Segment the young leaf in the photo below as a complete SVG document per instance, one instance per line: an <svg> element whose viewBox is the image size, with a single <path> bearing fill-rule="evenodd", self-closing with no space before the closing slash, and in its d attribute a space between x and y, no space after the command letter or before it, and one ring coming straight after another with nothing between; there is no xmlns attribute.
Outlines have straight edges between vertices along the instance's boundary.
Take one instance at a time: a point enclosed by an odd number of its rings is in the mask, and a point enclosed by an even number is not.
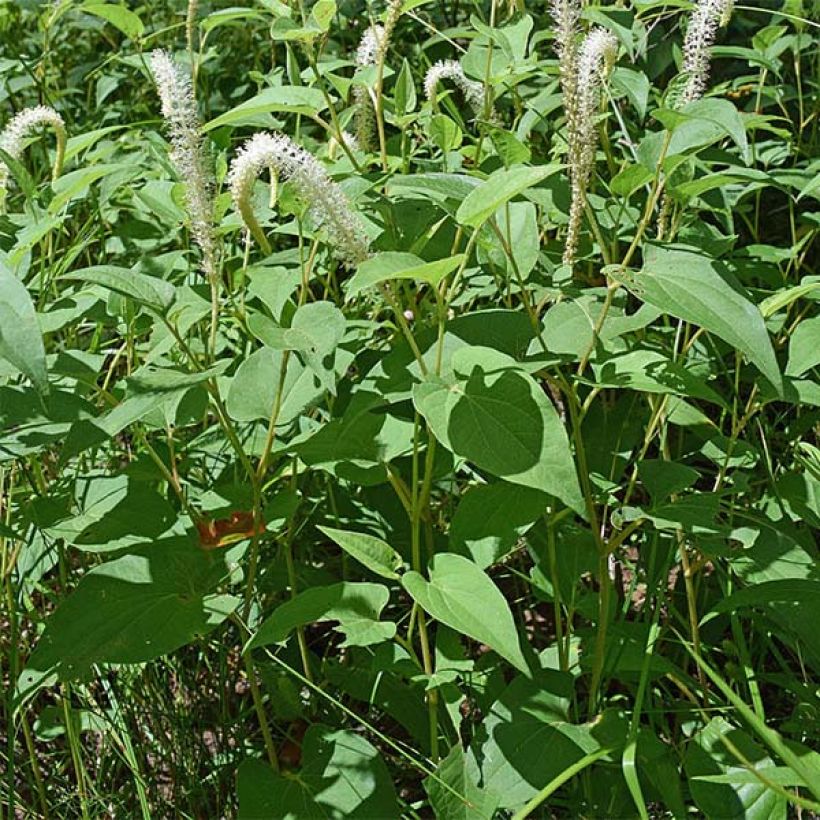
<svg viewBox="0 0 820 820"><path fill-rule="evenodd" d="M346 291L349 298L367 288L383 282L400 279L420 281L435 287L462 263L464 255L460 254L432 262L426 262L412 253L396 252L382 252L363 262L346 285Z"/></svg>
<svg viewBox="0 0 820 820"><path fill-rule="evenodd" d="M385 578L392 580L398 579L399 575L396 570L402 566L403 562L402 556L381 539L368 534L346 531L327 527L319 526L318 529L330 538L351 556L373 572Z"/></svg>
<svg viewBox="0 0 820 820"><path fill-rule="evenodd" d="M529 668L519 645L519 638L511 612L504 596L486 574L469 559L455 554L444 553L434 556L430 566L430 581L426 580L419 572L411 571L402 576L402 584L414 600L432 617L463 634L488 646L525 674L529 674Z"/></svg>

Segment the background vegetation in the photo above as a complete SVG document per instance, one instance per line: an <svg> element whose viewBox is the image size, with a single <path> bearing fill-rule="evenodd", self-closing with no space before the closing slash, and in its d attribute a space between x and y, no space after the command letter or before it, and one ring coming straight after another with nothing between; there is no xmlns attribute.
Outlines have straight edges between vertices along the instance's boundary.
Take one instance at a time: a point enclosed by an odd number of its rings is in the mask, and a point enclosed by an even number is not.
<svg viewBox="0 0 820 820"><path fill-rule="evenodd" d="M496 817L813 817L820 811L819 599L816 532L820 523L818 185L817 20L811 0L774 0L727 9L715 0L592 2L562 31L562 2L409 2L386 6L350 0L173 3L0 1L0 123L37 104L51 107L66 124L64 157L54 120L0 139L6 194L0 222L0 502L2 697L0 804L10 817ZM238 147L259 130L284 133L320 163L279 142L244 173ZM160 78L153 49L168 49L177 98ZM691 33L700 13L714 24L695 54ZM692 87L691 53L706 60Z"/></svg>

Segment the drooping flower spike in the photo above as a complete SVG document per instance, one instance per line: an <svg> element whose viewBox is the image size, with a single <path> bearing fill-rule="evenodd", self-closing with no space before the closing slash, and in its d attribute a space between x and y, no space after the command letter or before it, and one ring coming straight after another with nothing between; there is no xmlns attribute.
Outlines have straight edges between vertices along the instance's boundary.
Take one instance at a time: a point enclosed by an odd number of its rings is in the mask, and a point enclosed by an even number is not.
<svg viewBox="0 0 820 820"><path fill-rule="evenodd" d="M56 138L56 151L52 174L52 179L57 179L62 171L67 138L64 120L54 109L46 106L37 106L24 109L14 116L0 135L0 148L14 159L19 159L23 154L26 139L37 127L48 125L54 130ZM9 168L0 158L0 201L4 200L8 184Z"/></svg>
<svg viewBox="0 0 820 820"><path fill-rule="evenodd" d="M212 180L205 160L200 126L190 77L171 57L165 50L155 50L151 56L151 66L161 103L162 114L165 120L171 143L171 158L185 187L186 206L191 225L191 234L202 254L202 270L213 284L218 275L213 222Z"/></svg>
<svg viewBox="0 0 820 820"><path fill-rule="evenodd" d="M700 0L691 15L683 46L683 71L687 79L679 104L682 105L700 98L706 89L709 75L711 59L711 51L718 29L728 24L733 8L734 0Z"/></svg>
<svg viewBox="0 0 820 820"><path fill-rule="evenodd" d="M479 82L467 78L459 62L453 60L439 60L426 73L424 83L425 94L428 100L434 102L436 97L437 86L442 80L447 79L451 80L461 92L476 118L482 115L484 107L484 86Z"/></svg>
<svg viewBox="0 0 820 820"><path fill-rule="evenodd" d="M308 204L311 215L327 232L329 242L335 254L348 266L355 266L369 256L369 242L360 219L341 188L329 178L322 165L309 153L297 145L288 137L279 133L258 133L245 143L231 164L229 182L234 203L244 222L265 253L270 253L270 246L253 212L252 193L255 180L264 169L271 168L283 178L292 182L300 195Z"/></svg>

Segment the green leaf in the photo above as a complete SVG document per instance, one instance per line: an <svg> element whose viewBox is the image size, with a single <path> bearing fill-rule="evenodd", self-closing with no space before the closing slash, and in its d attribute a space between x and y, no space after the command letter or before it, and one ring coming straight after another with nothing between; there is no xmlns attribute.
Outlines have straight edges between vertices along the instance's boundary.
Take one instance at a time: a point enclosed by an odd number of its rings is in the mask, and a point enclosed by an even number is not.
<svg viewBox="0 0 820 820"><path fill-rule="evenodd" d="M212 12L199 23L201 28L206 34L220 26L234 24L247 20L264 20L263 16L257 10L232 7Z"/></svg>
<svg viewBox="0 0 820 820"><path fill-rule="evenodd" d="M751 782L734 780L734 775L746 775L746 770L739 761L735 760L722 741L724 737L737 748L754 767L762 772L773 767L772 759L745 732L732 726L721 717L716 717L697 733L688 747L685 766L690 791L696 805L706 817L742 818L746 820L765 820L786 819L786 798L768 789L758 778ZM728 775L728 783L712 782L704 778L717 775Z"/></svg>
<svg viewBox="0 0 820 820"><path fill-rule="evenodd" d="M284 332L284 341L289 348L299 351L305 362L317 377L324 389L335 392L335 360L333 354L344 335L347 323L343 314L333 303L325 301L318 301L306 304L298 308L292 319L291 327Z"/></svg>
<svg viewBox="0 0 820 820"><path fill-rule="evenodd" d="M470 488L462 498L452 518L449 534L451 549L456 552L468 553L476 564L484 568L498 561L514 548L519 539L546 511L550 497L541 491L500 481Z"/></svg>
<svg viewBox="0 0 820 820"><path fill-rule="evenodd" d="M416 407L425 418L437 439L447 448L500 478L556 496L583 515L584 505L566 432L549 398L528 374L519 369L512 359L490 348L473 347L457 350L452 357L454 369L468 376L447 381L433 376L413 387L413 399Z"/></svg>
<svg viewBox="0 0 820 820"><path fill-rule="evenodd" d="M460 254L432 262L426 262L414 254L401 252L383 252L377 254L360 264L355 274L346 285L347 296L352 297L367 288L383 282L401 279L420 281L435 287L448 275L456 269L464 261L464 254Z"/></svg>
<svg viewBox="0 0 820 820"><path fill-rule="evenodd" d="M157 541L122 557L95 567L85 574L74 592L65 599L48 619L45 630L18 681L18 695L25 698L54 675L66 681L85 675L94 663L141 663L169 653L200 636L204 636L225 619L239 603L233 596L208 594L227 571L185 537Z"/></svg>
<svg viewBox="0 0 820 820"><path fill-rule="evenodd" d="M766 318L770 317L785 307L787 307L799 298L804 298L815 291L820 290L820 281L810 281L788 288L779 291L763 300L759 306L762 314Z"/></svg>
<svg viewBox="0 0 820 820"><path fill-rule="evenodd" d="M435 555L430 566L430 581L426 580L419 572L411 571L402 576L402 584L411 597L432 617L463 634L488 646L522 672L529 674L529 668L520 648L518 635L511 611L503 595L484 572L473 562L462 556L446 553Z"/></svg>
<svg viewBox="0 0 820 820"><path fill-rule="evenodd" d="M742 607L759 606L779 602L796 603L815 600L820 596L820 581L796 578L769 581L750 586L733 593L715 604L704 619L708 619L712 613L732 612Z"/></svg>
<svg viewBox="0 0 820 820"><path fill-rule="evenodd" d="M4 359L29 378L42 397L48 395L49 390L45 351L41 332L34 306L28 291L22 282L3 266L0 270L0 358Z"/></svg>
<svg viewBox="0 0 820 820"><path fill-rule="evenodd" d="M468 770L466 757L461 745L457 743L452 748L445 759L441 761L434 777L429 775L423 782L436 817L451 820L493 820L500 798L494 793L478 788L472 773Z"/></svg>
<svg viewBox="0 0 820 820"><path fill-rule="evenodd" d="M235 421L244 422L270 419L276 403L284 352L264 347L253 353L239 366L228 391L226 406L229 414ZM322 394L322 387L310 369L304 367L291 354L287 361L285 378L277 416L277 424L284 425L293 421L310 404Z"/></svg>
<svg viewBox="0 0 820 820"><path fill-rule="evenodd" d="M126 268L107 265L99 265L63 274L62 279L96 284L102 287L133 299L159 313L165 313L174 300L176 288L164 280Z"/></svg>
<svg viewBox="0 0 820 820"><path fill-rule="evenodd" d="M783 392L783 381L770 339L759 309L730 285L720 272L719 262L689 248L648 245L643 270L627 285L639 298L682 320L698 325L715 334L746 355L774 387L780 396Z"/></svg>
<svg viewBox="0 0 820 820"><path fill-rule="evenodd" d="M533 167L527 166L518 166L508 169L497 170L467 195L459 207L455 217L460 224L476 227L491 217L499 207L532 186L536 185L562 168L558 163L544 166Z"/></svg>
<svg viewBox="0 0 820 820"><path fill-rule="evenodd" d="M342 646L367 646L391 639L396 634L396 627L394 623L379 620L380 613L388 601L389 591L385 586L378 584L349 582L307 589L275 609L271 616L264 621L246 646L246 650L286 640L293 630L302 625L319 621L339 621L339 626L335 628L347 636Z"/></svg>
<svg viewBox="0 0 820 820"><path fill-rule="evenodd" d="M801 321L790 337L789 344L789 356L785 374L791 376L799 376L820 364L820 315Z"/></svg>
<svg viewBox="0 0 820 820"><path fill-rule="evenodd" d="M133 40L138 40L144 32L144 24L137 14L123 6L112 3L93 3L82 5L81 11L102 18L118 29L127 37Z"/></svg>
<svg viewBox="0 0 820 820"><path fill-rule="evenodd" d="M697 664L759 738L764 743L776 754L796 773L804 779L815 798L820 799L820 754L805 746L794 741L786 742L779 732L771 728L746 704L711 666L690 647L685 645ZM772 762L768 757L764 759L769 766Z"/></svg>
<svg viewBox="0 0 820 820"><path fill-rule="evenodd" d="M373 572L384 578L395 580L399 578L397 571L403 564L402 556L381 539L368 534L353 532L320 526L316 527L337 544L351 556Z"/></svg>
<svg viewBox="0 0 820 820"><path fill-rule="evenodd" d="M375 748L360 734L345 730L336 731L317 723L309 728L302 742L302 761L298 776L284 776L273 772L269 766L257 760L247 760L239 766L237 787L239 804L238 820L258 820L275 817L279 820L326 820L330 818L355 818L362 820L399 817L400 813L391 776L382 753Z"/></svg>
<svg viewBox="0 0 820 820"><path fill-rule="evenodd" d="M553 672L539 674L534 681L518 676L485 711L486 715L482 727L485 738L476 757L476 767L480 772L483 787L499 795L501 808L513 809L522 805L569 767L581 760L585 754L599 750L600 746L586 725L571 725L566 719L573 684L569 676Z"/></svg>
<svg viewBox="0 0 820 820"><path fill-rule="evenodd" d="M687 153L715 142L725 136L729 136L737 145L744 159L748 158L749 151L744 124L735 106L727 100L716 97L710 97L691 102L680 110L660 109L653 114L667 129L672 131L672 138L667 153L669 157Z"/></svg>
<svg viewBox="0 0 820 820"><path fill-rule="evenodd" d="M325 98L318 89L305 86L283 86L264 90L252 98L210 121L203 126L203 131L207 132L226 125L236 125L250 122L260 114L273 113L295 113L310 116L322 111L326 106Z"/></svg>

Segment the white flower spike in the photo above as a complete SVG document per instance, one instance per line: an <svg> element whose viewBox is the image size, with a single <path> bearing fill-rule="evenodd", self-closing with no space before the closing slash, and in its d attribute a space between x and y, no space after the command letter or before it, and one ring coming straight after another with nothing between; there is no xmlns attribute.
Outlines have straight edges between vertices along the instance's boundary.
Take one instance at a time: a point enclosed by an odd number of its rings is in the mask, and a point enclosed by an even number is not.
<svg viewBox="0 0 820 820"><path fill-rule="evenodd" d="M734 0L700 0L691 15L683 46L683 70L687 77L687 83L682 93L680 103L682 105L700 98L706 90L710 69L711 51L718 29L726 25L732 13Z"/></svg>
<svg viewBox="0 0 820 820"><path fill-rule="evenodd" d="M55 160L52 172L52 179L56 179L61 173L67 137L63 118L53 109L45 105L24 109L14 116L0 135L0 146L12 159L19 159L24 152L26 138L37 128L44 125L49 126L54 130L57 143ZM0 159L0 198L4 198L8 184L9 170L7 165Z"/></svg>
<svg viewBox="0 0 820 820"><path fill-rule="evenodd" d="M611 32L602 28L594 28L584 39L575 59L576 73L574 82L575 94L572 106L572 118L568 114L569 148L568 155L572 194L569 223L562 264L572 266L576 252L588 185L594 168L597 145L596 117L598 112L602 82L611 70L617 56L617 40Z"/></svg>
<svg viewBox="0 0 820 820"><path fill-rule="evenodd" d="M309 205L311 215L327 232L329 241L335 252L347 266L355 266L369 256L369 242L360 219L340 187L330 179L321 164L309 153L297 145L287 136L277 133L258 133L245 143L231 164L229 181L234 203L246 225L266 253L270 253L270 246L253 213L252 192L255 180L264 169L272 168L285 179L292 181L301 196Z"/></svg>
<svg viewBox="0 0 820 820"><path fill-rule="evenodd" d="M165 50L155 50L151 56L151 67L161 102L162 114L166 122L171 144L171 158L185 187L186 206L191 224L191 233L202 254L202 270L213 284L218 275L217 270L213 220L212 181L204 158L201 132L190 77L171 57Z"/></svg>
<svg viewBox="0 0 820 820"><path fill-rule="evenodd" d="M453 60L440 60L431 67L425 76L424 84L425 94L428 100L434 101L436 97L437 86L442 80L447 79L451 80L461 92L476 117L482 114L484 106L484 88L482 83L468 79L460 64Z"/></svg>

